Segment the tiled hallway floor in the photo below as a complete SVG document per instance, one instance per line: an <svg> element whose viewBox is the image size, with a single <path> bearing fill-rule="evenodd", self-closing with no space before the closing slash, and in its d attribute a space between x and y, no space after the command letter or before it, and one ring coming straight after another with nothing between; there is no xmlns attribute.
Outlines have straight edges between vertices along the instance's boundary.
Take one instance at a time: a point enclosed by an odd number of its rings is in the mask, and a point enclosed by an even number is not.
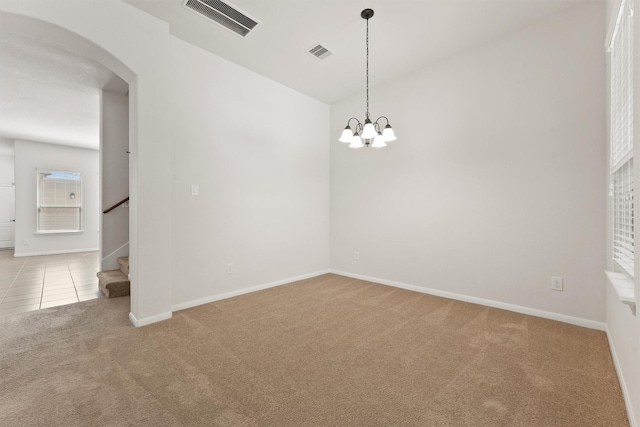
<svg viewBox="0 0 640 427"><path fill-rule="evenodd" d="M95 252L64 254L15 258L13 250L0 250L0 315L11 314L35 310L98 298L100 296L96 274L99 267L99 252Z"/></svg>

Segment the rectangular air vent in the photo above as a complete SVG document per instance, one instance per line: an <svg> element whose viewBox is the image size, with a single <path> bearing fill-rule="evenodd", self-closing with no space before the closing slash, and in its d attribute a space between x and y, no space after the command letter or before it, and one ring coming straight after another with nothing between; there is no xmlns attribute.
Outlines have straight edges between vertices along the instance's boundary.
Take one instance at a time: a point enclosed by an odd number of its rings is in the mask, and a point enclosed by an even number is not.
<svg viewBox="0 0 640 427"><path fill-rule="evenodd" d="M315 57L319 59L324 59L332 54L332 52L330 51L325 47L320 44L316 44L315 46L308 50L309 53Z"/></svg>
<svg viewBox="0 0 640 427"><path fill-rule="evenodd" d="M249 32L255 28L258 22L245 14L230 4L217 0L187 0L184 4L185 7L217 23L239 35L245 37Z"/></svg>

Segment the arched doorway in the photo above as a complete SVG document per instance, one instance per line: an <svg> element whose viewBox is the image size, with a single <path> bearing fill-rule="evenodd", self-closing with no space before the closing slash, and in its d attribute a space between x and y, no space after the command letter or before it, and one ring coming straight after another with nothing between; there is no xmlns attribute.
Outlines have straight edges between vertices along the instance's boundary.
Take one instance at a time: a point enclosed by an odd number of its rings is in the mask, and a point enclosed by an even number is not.
<svg viewBox="0 0 640 427"><path fill-rule="evenodd" d="M0 6L0 25L6 30L42 38L80 55L93 59L113 71L130 85L129 133L130 147L130 213L131 303L130 319L137 327L171 317L170 301L171 247L166 231L171 229L170 193L165 190L170 187L170 132L167 114L167 63L168 25L138 12L121 2L88 3L78 0L60 1L53 10L45 0L31 0L27 2L3 2Z"/></svg>

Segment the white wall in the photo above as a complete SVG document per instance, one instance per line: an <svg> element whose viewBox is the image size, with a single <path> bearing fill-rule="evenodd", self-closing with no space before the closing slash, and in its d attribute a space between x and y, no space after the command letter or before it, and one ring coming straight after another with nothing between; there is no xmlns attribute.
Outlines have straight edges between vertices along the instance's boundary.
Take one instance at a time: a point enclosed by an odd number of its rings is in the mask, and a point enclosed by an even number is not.
<svg viewBox="0 0 640 427"><path fill-rule="evenodd" d="M633 316L630 309L621 303L617 294L609 283L603 277L603 282L607 288L606 303L606 325L612 352L627 405L631 426L638 426L640 422L640 320L639 315ZM607 34L611 33L614 27L620 0L607 0ZM640 1L635 0L635 46L640 46L640 16L637 12L640 8ZM635 122L640 123L640 88L635 84L634 103ZM606 244L607 252L606 257L607 269L613 270L612 253L612 237L609 231ZM640 56L636 47L634 54L634 69L635 81L640 81ZM611 198L607 198L607 231L612 229L612 213ZM635 278L640 277L640 254L636 253L635 268ZM634 151L634 156L640 159L640 145L636 132ZM607 83L607 112L609 117L610 107L610 87ZM640 293L640 284L635 279L635 289L636 301ZM640 182L640 168L636 168L635 182ZM636 247L640 247L640 233L636 233L635 242ZM610 72L610 65L606 70Z"/></svg>
<svg viewBox="0 0 640 427"><path fill-rule="evenodd" d="M17 140L15 144L15 183L16 217L15 240L15 256L25 256L58 253L89 251L98 250L99 234L99 151L42 143ZM36 173L37 169L77 172L82 173L82 234L36 234L37 198L37 178Z"/></svg>
<svg viewBox="0 0 640 427"><path fill-rule="evenodd" d="M331 267L340 271L497 302L505 303L597 323L605 321L603 275L605 251L605 172L606 164L604 95L605 64L603 51L605 3L583 4L388 85L371 89L371 116L387 115L399 139L384 149L351 149L336 141L347 119L364 108L362 96L331 106ZM564 276L564 292L550 291L550 277ZM354 251L360 251L360 261L354 261Z"/></svg>
<svg viewBox="0 0 640 427"><path fill-rule="evenodd" d="M0 185L11 185L14 181L14 142L12 139L4 138L0 137Z"/></svg>
<svg viewBox="0 0 640 427"><path fill-rule="evenodd" d="M174 40L169 43L169 25L122 2L114 1L88 3L82 0L59 0L52 9L46 0L3 0L0 4L0 24L20 34L37 34L106 65L126 81L130 88L130 251L132 287L130 317L134 324L143 325L170 317L171 306L267 283L308 275L328 268L328 139L328 107L239 68L226 65L213 56L184 46ZM207 77L193 65L204 65L208 71L220 65L216 78L229 83L237 92L226 90L226 85L204 79L193 81L192 73ZM194 108L205 120L197 123L203 130L194 129L184 107ZM201 197L192 200L189 192L191 183L201 184ZM219 277L227 263L234 263L234 275ZM234 111L229 106L238 106L238 94L246 96L246 105ZM183 66L174 63L183 56L194 63ZM205 114L206 107L212 107L220 119ZM265 138L259 134L263 127L273 136ZM223 130L222 138L212 143L218 130ZM169 112L174 113L172 130ZM172 287L172 278L180 281ZM210 159L205 154L220 155ZM317 133L309 137L310 128ZM194 267L196 261L206 262ZM179 269L173 276L171 268Z"/></svg>
<svg viewBox="0 0 640 427"><path fill-rule="evenodd" d="M324 271L329 268L329 157L328 106L173 37L170 42L172 116L173 262L172 305L182 307L248 288ZM191 196L191 184L199 185L199 196ZM227 263L233 264L233 275L226 274Z"/></svg>
<svg viewBox="0 0 640 427"><path fill-rule="evenodd" d="M11 185L14 181L14 155L0 155L0 185L6 186L7 185Z"/></svg>
<svg viewBox="0 0 640 427"><path fill-rule="evenodd" d="M14 246L14 223L8 222L15 218L15 206L13 194L15 193L13 186L14 180L14 155L13 140L8 140L0 137L0 190L3 194L0 198L0 214L3 223L0 226L0 248L9 248Z"/></svg>
<svg viewBox="0 0 640 427"><path fill-rule="evenodd" d="M101 212L109 208L129 196L129 131L129 100L128 96L108 91L102 91L101 96L100 131L101 139L100 143L101 149ZM102 258L101 269L106 270L120 269L116 258L129 255L129 209L127 203L105 214L101 214L101 254Z"/></svg>

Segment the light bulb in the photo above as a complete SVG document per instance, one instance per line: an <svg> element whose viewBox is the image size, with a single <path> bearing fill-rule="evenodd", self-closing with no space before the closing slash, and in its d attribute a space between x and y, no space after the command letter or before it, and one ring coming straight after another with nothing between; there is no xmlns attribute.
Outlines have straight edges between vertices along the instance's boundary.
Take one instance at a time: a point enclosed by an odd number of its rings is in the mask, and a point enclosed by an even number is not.
<svg viewBox="0 0 640 427"><path fill-rule="evenodd" d="M340 135L339 141L345 143L350 143L353 137L353 133L350 127L348 125L342 132L341 137Z"/></svg>
<svg viewBox="0 0 640 427"><path fill-rule="evenodd" d="M393 130L389 124L387 124L384 129L382 135L384 138L386 142L388 142L393 141L397 139Z"/></svg>
<svg viewBox="0 0 640 427"><path fill-rule="evenodd" d="M379 148L384 147L387 145L384 140L384 138L381 133L377 133L377 134L374 139L372 145L372 147Z"/></svg>
<svg viewBox="0 0 640 427"><path fill-rule="evenodd" d="M371 122L370 119L366 118L363 130L361 137L364 139L374 139L377 134L377 133L374 126Z"/></svg>
<svg viewBox="0 0 640 427"><path fill-rule="evenodd" d="M362 139L358 133L356 132L352 138L349 148L360 148L364 146Z"/></svg>

